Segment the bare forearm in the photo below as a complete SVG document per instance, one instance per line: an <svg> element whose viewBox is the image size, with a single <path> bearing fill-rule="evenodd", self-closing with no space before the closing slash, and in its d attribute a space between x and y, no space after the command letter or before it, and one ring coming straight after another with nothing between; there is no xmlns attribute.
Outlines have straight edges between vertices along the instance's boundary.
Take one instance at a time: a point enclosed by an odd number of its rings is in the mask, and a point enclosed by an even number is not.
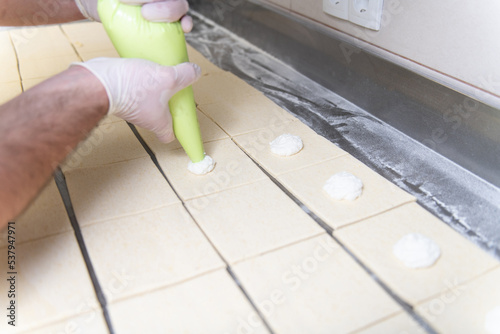
<svg viewBox="0 0 500 334"><path fill-rule="evenodd" d="M73 0L0 0L0 26L19 26L42 25L69 22L84 19L78 8Z"/></svg>
<svg viewBox="0 0 500 334"><path fill-rule="evenodd" d="M0 175L0 228L8 219L12 219L22 211L48 180L56 167L65 157L88 133L106 113L108 106L108 100L105 89L97 78L85 69L80 67L73 67L38 85L4 105L0 106Z"/></svg>

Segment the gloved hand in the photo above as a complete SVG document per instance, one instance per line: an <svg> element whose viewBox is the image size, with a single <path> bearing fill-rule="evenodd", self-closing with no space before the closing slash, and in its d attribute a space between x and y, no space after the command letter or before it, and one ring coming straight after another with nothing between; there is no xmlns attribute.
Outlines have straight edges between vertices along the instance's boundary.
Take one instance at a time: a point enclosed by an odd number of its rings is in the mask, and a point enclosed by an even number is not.
<svg viewBox="0 0 500 334"><path fill-rule="evenodd" d="M147 20L155 22L175 22L180 20L184 32L189 33L192 29L193 26L192 17L185 15L189 8L188 0L119 0L123 3L133 5L142 5L142 15ZM89 19L100 22L100 20L97 9L97 0L75 0L76 3L82 14Z"/></svg>
<svg viewBox="0 0 500 334"><path fill-rule="evenodd" d="M154 132L161 142L169 142L175 139L172 127L172 119L169 111L168 102L173 95L182 89L191 85L200 77L201 71L197 64L185 63L171 67L162 66L147 60L137 59L97 58L83 63L75 63L70 66L82 66L95 75L105 87L109 100L109 109L108 114L112 114L141 127Z"/></svg>

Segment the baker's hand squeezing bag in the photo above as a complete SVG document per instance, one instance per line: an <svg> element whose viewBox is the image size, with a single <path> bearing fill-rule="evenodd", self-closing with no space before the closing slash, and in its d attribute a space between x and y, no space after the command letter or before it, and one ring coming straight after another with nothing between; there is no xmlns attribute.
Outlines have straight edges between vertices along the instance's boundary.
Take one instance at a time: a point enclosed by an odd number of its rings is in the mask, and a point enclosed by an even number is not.
<svg viewBox="0 0 500 334"><path fill-rule="evenodd" d="M165 66L174 66L188 61L187 48L184 34L180 22L169 23L161 22L151 22L144 19L141 13L141 6L123 4L118 0L98 0L98 7L99 16L112 42L120 56L126 58L140 58L149 60ZM198 162L204 159L204 151L196 111L196 106L191 86L180 91L170 99L169 106L172 116L174 133L192 162Z"/></svg>

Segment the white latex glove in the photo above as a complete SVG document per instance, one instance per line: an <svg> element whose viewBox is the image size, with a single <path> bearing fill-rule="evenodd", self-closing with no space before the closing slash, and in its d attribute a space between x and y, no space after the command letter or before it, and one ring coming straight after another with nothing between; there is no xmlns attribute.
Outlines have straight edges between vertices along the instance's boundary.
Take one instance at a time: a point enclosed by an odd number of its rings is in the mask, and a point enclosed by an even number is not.
<svg viewBox="0 0 500 334"><path fill-rule="evenodd" d="M109 109L108 113L119 117L129 122L154 132L161 142L169 142L175 139L172 127L172 119L169 111L168 102L173 95L182 89L191 85L200 77L201 71L197 64L185 63L171 67L162 66L150 61L139 59L96 58L84 63L75 63L70 66L82 66L95 75L105 87L109 100Z"/></svg>
<svg viewBox="0 0 500 334"><path fill-rule="evenodd" d="M133 5L142 5L142 15L147 20L155 22L175 22L180 20L184 32L191 32L193 25L192 18L186 15L189 8L188 0L119 0L123 3ZM75 0L76 4L84 16L91 20L100 21L97 9L97 0Z"/></svg>

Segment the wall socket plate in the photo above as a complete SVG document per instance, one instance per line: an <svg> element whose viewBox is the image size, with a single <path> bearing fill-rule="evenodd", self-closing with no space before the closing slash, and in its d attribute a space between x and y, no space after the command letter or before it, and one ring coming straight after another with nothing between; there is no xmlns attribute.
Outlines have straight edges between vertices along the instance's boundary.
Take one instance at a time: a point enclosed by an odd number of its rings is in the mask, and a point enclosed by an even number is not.
<svg viewBox="0 0 500 334"><path fill-rule="evenodd" d="M326 13L345 20L348 20L349 6L349 1L347 0L323 0L323 11Z"/></svg>
<svg viewBox="0 0 500 334"><path fill-rule="evenodd" d="M367 28L375 30L380 30L382 12L383 10L383 0L349 0L349 21Z"/></svg>
<svg viewBox="0 0 500 334"><path fill-rule="evenodd" d="M325 13L354 23L373 30L379 30L381 25L381 20L383 9L383 0L323 0L323 9Z"/></svg>

